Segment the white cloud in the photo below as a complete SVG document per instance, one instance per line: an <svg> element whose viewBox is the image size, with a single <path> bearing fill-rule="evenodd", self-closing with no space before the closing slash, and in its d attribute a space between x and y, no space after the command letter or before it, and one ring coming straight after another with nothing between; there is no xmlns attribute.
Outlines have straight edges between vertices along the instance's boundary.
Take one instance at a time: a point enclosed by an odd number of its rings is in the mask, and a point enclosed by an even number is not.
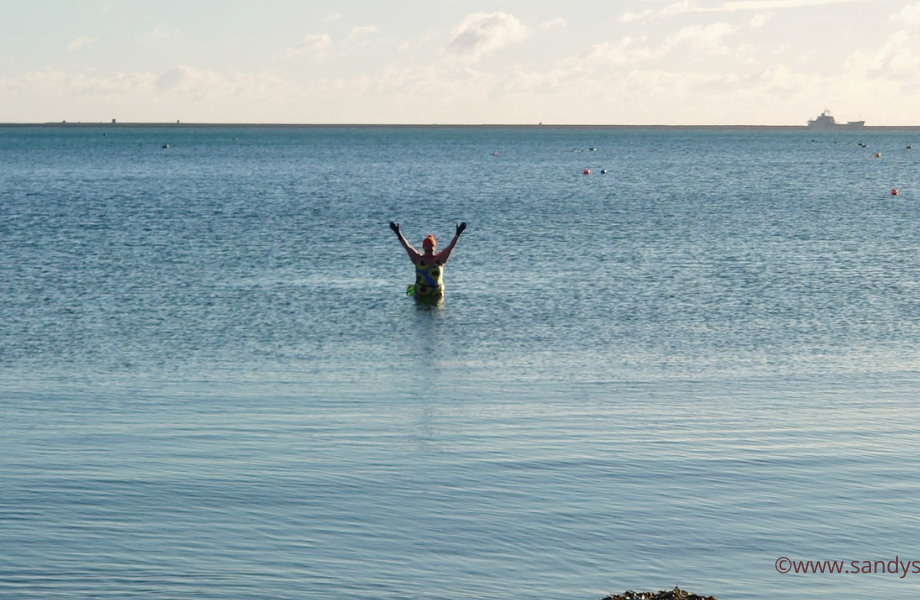
<svg viewBox="0 0 920 600"><path fill-rule="evenodd" d="M599 60L611 62L616 65L622 65L633 64L654 58L660 54L647 46L641 46L637 47L637 43L645 43L648 38L635 38L631 36L627 36L615 44L604 42L591 47L586 58L595 61Z"/></svg>
<svg viewBox="0 0 920 600"><path fill-rule="evenodd" d="M911 49L916 47L916 43L912 43L911 36L905 31L899 31L892 34L880 48L870 52L856 51L847 58L846 65L850 70L861 76L873 78L884 78L903 81L907 80L920 81L920 56Z"/></svg>
<svg viewBox="0 0 920 600"><path fill-rule="evenodd" d="M282 60L286 60L302 54L307 54L316 61L320 61L325 58L327 53L332 47L332 40L330 36L325 34L319 35L310 35L306 37L299 43L287 49L279 58Z"/></svg>
<svg viewBox="0 0 920 600"><path fill-rule="evenodd" d="M901 11L892 15L891 16L891 21L905 25L916 25L920 24L920 2L903 7Z"/></svg>
<svg viewBox="0 0 920 600"><path fill-rule="evenodd" d="M587 59L604 61L619 65L629 65L660 58L681 47L689 47L705 54L729 54L729 47L724 43L724 39L740 29L723 22L717 22L704 26L696 25L683 28L673 35L668 37L655 47L651 46L646 37L637 38L627 36L615 44L605 42L594 46L588 52Z"/></svg>
<svg viewBox="0 0 920 600"><path fill-rule="evenodd" d="M154 77L148 74L135 74L115 73L106 77L89 76L83 73L71 73L58 69L49 68L38 71L30 72L16 78L0 79L0 91L7 93L25 94L31 97L37 97L46 95L55 96L63 95L67 96L89 94L103 95L111 93L138 93L151 89Z"/></svg>
<svg viewBox="0 0 920 600"><path fill-rule="evenodd" d="M84 37L79 37L72 41L67 47L67 51L74 51L87 46L94 44L100 40L96 37L82 36Z"/></svg>
<svg viewBox="0 0 920 600"><path fill-rule="evenodd" d="M753 64L757 62L755 59L756 52L754 46L750 44L740 44L735 51L735 59L740 62L748 64Z"/></svg>
<svg viewBox="0 0 920 600"><path fill-rule="evenodd" d="M650 18L669 18L681 14L691 12L702 12L705 10L689 0L682 1L670 4L660 9L648 9L640 13L626 13L620 17L620 21L624 23L629 23Z"/></svg>
<svg viewBox="0 0 920 600"><path fill-rule="evenodd" d="M728 2L718 7L703 10L707 12L759 11L767 10L804 8L858 2L863 2L866 0L737 0L739 1Z"/></svg>
<svg viewBox="0 0 920 600"><path fill-rule="evenodd" d="M681 29L678 33L666 39L661 49L662 54L669 51L680 45L685 44L706 53L721 54L728 53L728 48L722 43L725 37L737 30L724 22L717 22L706 26L695 25Z"/></svg>
<svg viewBox="0 0 920 600"><path fill-rule="evenodd" d="M136 41L141 44L149 42L157 42L166 40L175 35L176 31L169 29L163 25L159 25L150 31L141 35L137 36Z"/></svg>
<svg viewBox="0 0 920 600"><path fill-rule="evenodd" d="M668 18L687 13L711 12L765 11L770 10L803 8L865 1L863 0L737 0L710 7L702 7L689 0L680 0L682 1L670 4L660 9L648 9L640 13L627 12L619 18L620 22L629 23L646 19Z"/></svg>
<svg viewBox="0 0 920 600"><path fill-rule="evenodd" d="M222 76L213 71L199 69L183 65L178 65L171 68L156 78L154 84L156 89L161 92L176 93L195 93L206 90L212 90L222 85L224 80Z"/></svg>
<svg viewBox="0 0 920 600"><path fill-rule="evenodd" d="M771 15L770 13L761 13L754 16L747 25L752 29L756 29L761 27L770 19Z"/></svg>
<svg viewBox="0 0 920 600"><path fill-rule="evenodd" d="M0 80L0 92L26 94L35 96L50 95L56 96L101 98L118 96L144 98L202 98L225 99L229 96L246 96L270 98L274 95L284 95L292 89L292 85L277 76L254 73L237 73L226 75L213 71L184 65L177 65L161 73L140 72L130 73L118 72L105 76L90 75L82 72L68 72L57 69L46 69L29 73L20 77Z"/></svg>
<svg viewBox="0 0 920 600"><path fill-rule="evenodd" d="M652 9L648 9L640 13L628 12L620 16L619 21L622 23L631 23L654 17L657 12Z"/></svg>
<svg viewBox="0 0 920 600"><path fill-rule="evenodd" d="M555 27L563 27L567 25L567 21L561 17L557 17L543 23L538 27L541 29L547 29Z"/></svg>
<svg viewBox="0 0 920 600"><path fill-rule="evenodd" d="M346 36L345 40L346 42L351 41L357 38L362 36L367 35L378 32L380 30L374 26L362 26L353 28L350 33Z"/></svg>
<svg viewBox="0 0 920 600"><path fill-rule="evenodd" d="M400 45L398 49L400 53L407 53L417 49L420 49L430 45L438 36L437 32L433 31L430 31L421 36L403 41Z"/></svg>
<svg viewBox="0 0 920 600"><path fill-rule="evenodd" d="M514 17L508 13L498 12L489 14L485 13L476 13L468 16L453 30L453 38L446 48L449 53L463 60L473 62L485 55L506 46L526 39L529 34L529 29Z"/></svg>

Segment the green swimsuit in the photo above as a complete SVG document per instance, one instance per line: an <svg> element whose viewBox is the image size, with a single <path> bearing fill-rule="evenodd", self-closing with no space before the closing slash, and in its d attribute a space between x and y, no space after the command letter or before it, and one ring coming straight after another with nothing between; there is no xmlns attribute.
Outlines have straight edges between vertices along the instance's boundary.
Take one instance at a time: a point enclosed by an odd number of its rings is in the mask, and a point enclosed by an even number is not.
<svg viewBox="0 0 920 600"><path fill-rule="evenodd" d="M416 299L433 300L438 300L443 298L444 289L442 277L443 275L443 267L437 262L433 265L426 265L425 260L421 260L416 266L416 283L407 289L407 295L414 295Z"/></svg>

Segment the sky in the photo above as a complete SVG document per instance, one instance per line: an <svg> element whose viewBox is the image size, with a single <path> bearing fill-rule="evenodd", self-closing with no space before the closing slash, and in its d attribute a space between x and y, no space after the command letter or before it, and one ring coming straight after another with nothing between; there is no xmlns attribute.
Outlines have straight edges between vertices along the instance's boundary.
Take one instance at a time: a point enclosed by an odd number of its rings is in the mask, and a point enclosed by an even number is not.
<svg viewBox="0 0 920 600"><path fill-rule="evenodd" d="M577 2L538 0L181 0L0 0L0 122L151 122L268 123L742 125L801 125L827 108L840 121L863 119L870 125L920 125L920 0L585 0Z"/></svg>

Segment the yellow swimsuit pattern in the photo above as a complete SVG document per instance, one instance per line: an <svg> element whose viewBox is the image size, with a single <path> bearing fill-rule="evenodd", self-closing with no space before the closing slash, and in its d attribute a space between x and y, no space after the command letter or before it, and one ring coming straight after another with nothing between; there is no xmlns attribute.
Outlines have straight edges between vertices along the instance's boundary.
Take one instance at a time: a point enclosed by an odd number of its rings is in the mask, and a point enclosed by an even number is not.
<svg viewBox="0 0 920 600"><path fill-rule="evenodd" d="M416 266L416 283L408 288L407 294L414 295L416 299L437 300L443 298L444 287L442 278L443 274L443 268L440 264L426 265L425 261L421 260Z"/></svg>

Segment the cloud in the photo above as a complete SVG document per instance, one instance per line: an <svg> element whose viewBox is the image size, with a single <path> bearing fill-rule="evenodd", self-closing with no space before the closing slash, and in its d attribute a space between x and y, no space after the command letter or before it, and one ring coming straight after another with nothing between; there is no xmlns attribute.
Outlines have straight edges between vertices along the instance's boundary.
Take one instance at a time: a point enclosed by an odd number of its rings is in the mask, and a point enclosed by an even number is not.
<svg viewBox="0 0 920 600"><path fill-rule="evenodd" d="M710 7L702 7L689 0L683 0L659 9L648 9L640 13L628 12L621 16L619 22L629 23L646 19L668 18L687 13L712 12L766 11L771 10L804 8L856 2L861 2L865 0L737 0Z"/></svg>
<svg viewBox="0 0 920 600"><path fill-rule="evenodd" d="M96 37L82 36L84 37L79 37L72 41L67 47L67 51L75 51L81 48L94 44L100 40Z"/></svg>
<svg viewBox="0 0 920 600"><path fill-rule="evenodd" d="M866 0L737 0L739 1L728 2L720 6L709 9L700 9L706 12L760 11L767 10L804 8L858 2L863 2Z"/></svg>
<svg viewBox="0 0 920 600"><path fill-rule="evenodd" d="M25 74L16 78L0 79L0 92L25 94L31 97L54 96L97 98L126 97L145 98L225 99L232 96L257 97L269 99L275 96L283 96L293 88L288 82L276 76L258 73L234 73L229 75L185 65L176 65L161 73L139 72L130 73L118 72L104 76L92 75L81 72L69 72L50 68Z"/></svg>
<svg viewBox="0 0 920 600"><path fill-rule="evenodd" d="M498 12L489 14L485 13L476 13L468 16L453 30L453 38L447 47L447 52L467 62L473 62L485 55L506 46L526 39L529 34L529 29L514 17L508 13Z"/></svg>
<svg viewBox="0 0 920 600"><path fill-rule="evenodd" d="M154 84L156 89L161 92L178 93L194 93L201 90L215 89L223 84L223 77L213 71L199 69L183 65L178 65L171 68L156 78Z"/></svg>
<svg viewBox="0 0 920 600"><path fill-rule="evenodd" d="M353 28L350 33L346 36L345 40L346 42L351 41L359 37L370 34L378 32L380 30L374 26L362 26Z"/></svg>
<svg viewBox="0 0 920 600"><path fill-rule="evenodd" d="M275 95L284 96L293 89L290 83L277 76L261 73L244 73L238 72L228 75L206 69L201 69L185 65L176 65L154 79L155 91L171 95L190 96L198 98L218 98L232 96L239 96L269 98Z"/></svg>
<svg viewBox="0 0 920 600"><path fill-rule="evenodd" d="M681 14L691 12L701 12L705 10L689 0L684 0L680 2L670 4L663 8L659 9L648 9L640 13L626 13L620 17L619 22L628 23L651 18L667 18Z"/></svg>
<svg viewBox="0 0 920 600"><path fill-rule="evenodd" d="M678 33L667 38L661 49L662 54L668 52L680 45L685 44L706 53L719 54L727 53L728 49L723 43L723 39L738 29L722 22L718 22L705 26L695 25L681 29Z"/></svg>
<svg viewBox="0 0 920 600"><path fill-rule="evenodd" d="M112 93L125 93L130 94L143 92L151 89L154 78L151 74L139 74L114 73L106 77L91 76L84 73L73 73L51 68L30 72L15 78L0 79L0 92L24 94L31 98L43 96L76 96L88 94L105 95Z"/></svg>
<svg viewBox="0 0 920 600"><path fill-rule="evenodd" d="M637 43L645 43L648 38L635 38L631 36L627 36L615 44L605 42L592 46L589 50L586 58L590 61L599 61L608 62L618 65L634 64L660 56L660 52L653 50L647 46L637 47Z"/></svg>
<svg viewBox="0 0 920 600"><path fill-rule="evenodd" d="M327 51L332 48L332 40L330 36L325 34L319 35L310 35L306 37L299 43L287 49L279 58L282 60L287 60L299 55L306 54L317 61L321 61L326 57Z"/></svg>
<svg viewBox="0 0 920 600"><path fill-rule="evenodd" d="M903 7L901 11L892 15L891 16L891 21L907 25L916 25L920 24L920 2Z"/></svg>
<svg viewBox="0 0 920 600"><path fill-rule="evenodd" d="M558 17L547 21L543 23L538 27L541 29L547 29L555 27L563 27L567 25L567 21L562 17Z"/></svg>
<svg viewBox="0 0 920 600"><path fill-rule="evenodd" d="M717 22L704 26L696 25L683 28L673 35L666 38L656 47L650 46L646 37L638 38L627 36L615 44L605 42L591 47L586 58L591 61L599 61L612 63L616 65L630 65L660 58L681 47L689 47L706 54L729 54L729 49L724 42L725 38L741 29L723 22Z"/></svg>
<svg viewBox="0 0 920 600"><path fill-rule="evenodd" d="M850 70L859 75L872 78L884 78L894 80L918 80L917 74L920 70L920 55L915 54L912 49L917 46L906 31L899 31L892 34L880 48L870 52L856 51L847 58L846 65Z"/></svg>
<svg viewBox="0 0 920 600"><path fill-rule="evenodd" d="M398 48L399 52L406 53L429 46L438 36L438 33L434 31L430 31L420 36L403 41Z"/></svg>
<svg viewBox="0 0 920 600"><path fill-rule="evenodd" d="M754 16L748 24L751 29L757 29L763 26L771 16L770 13L762 13Z"/></svg>
<svg viewBox="0 0 920 600"><path fill-rule="evenodd" d="M150 31L141 35L137 36L136 41L141 44L149 42L154 42L163 41L173 36L176 32L175 30L171 30L162 25L159 25Z"/></svg>

